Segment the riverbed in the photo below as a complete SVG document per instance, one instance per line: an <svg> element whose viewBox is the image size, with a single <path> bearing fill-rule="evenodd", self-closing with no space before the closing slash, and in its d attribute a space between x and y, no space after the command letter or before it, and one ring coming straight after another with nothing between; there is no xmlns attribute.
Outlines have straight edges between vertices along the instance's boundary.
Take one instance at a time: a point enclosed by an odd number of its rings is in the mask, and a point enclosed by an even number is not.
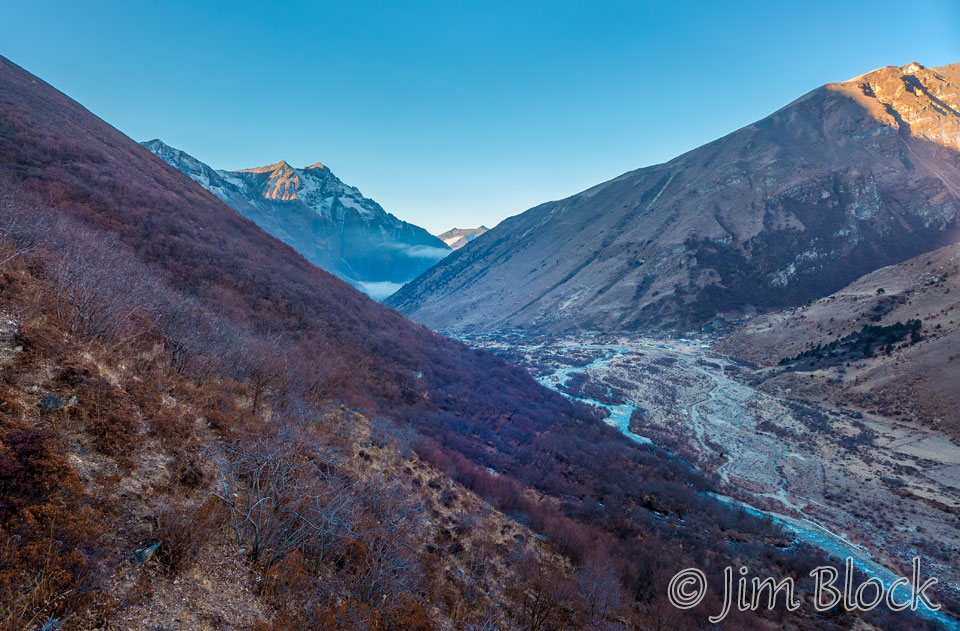
<svg viewBox="0 0 960 631"><path fill-rule="evenodd" d="M643 435L631 429L631 417L640 402L628 400L613 403L568 393L564 387L574 374L582 373L600 378L618 358L655 349L661 354L671 353L683 370L712 384L705 396L685 405L683 417L704 451L720 451L725 461L713 471L728 487L738 488L738 481L750 481L737 495L712 494L718 500L774 522L795 536L796 540L814 546L839 562L850 557L858 569L889 587L900 576L879 561L867 550L807 513L811 506L831 515L841 512L814 499L788 491L785 478L777 467L788 461L791 467L812 465L801 461L816 459L790 451L791 445L756 429L758 421L746 402L771 395L757 392L750 387L731 378L721 370L712 369L710 362L697 361L700 351L709 347L696 341L667 342L646 340L625 344L598 344L571 342L542 346L532 346L527 350L574 355L593 352L597 357L586 363L561 365L537 378L541 384L569 398L604 409L610 414L604 421L635 443L657 445L656 437ZM941 624L944 628L960 631L960 622L939 611L933 611L921 606L917 614ZM901 585L895 592L899 601L909 597L909 589ZM784 511L770 510L771 503L780 503ZM750 499L763 500L763 506L752 503Z"/></svg>

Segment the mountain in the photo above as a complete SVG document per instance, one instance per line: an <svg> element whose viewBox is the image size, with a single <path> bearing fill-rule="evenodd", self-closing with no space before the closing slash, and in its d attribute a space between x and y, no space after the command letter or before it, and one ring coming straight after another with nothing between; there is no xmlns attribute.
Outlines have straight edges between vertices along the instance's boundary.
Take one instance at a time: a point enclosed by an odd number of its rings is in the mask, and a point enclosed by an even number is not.
<svg viewBox="0 0 960 631"><path fill-rule="evenodd" d="M870 273L832 294L804 306L767 314L748 320L715 346L716 350L766 366L765 387L800 395L809 400L826 399L836 404L856 404L902 420L914 419L960 437L960 289L960 244L954 244Z"/></svg>
<svg viewBox="0 0 960 631"><path fill-rule="evenodd" d="M478 227L470 229L462 229L454 228L436 236L454 250L459 249L468 243L489 230L489 229L482 225Z"/></svg>
<svg viewBox="0 0 960 631"><path fill-rule="evenodd" d="M357 188L345 184L320 162L303 168L294 168L284 161L263 167L233 171L215 170L188 154L155 139L141 144L272 235L289 244L310 261L378 299L382 299L448 254L450 250L443 242L417 226L400 220L372 200L363 196Z"/></svg>
<svg viewBox="0 0 960 631"><path fill-rule="evenodd" d="M798 305L836 291L863 274L960 240L960 64L929 69L915 63L885 67L851 80L822 86L765 118L666 163L630 172L566 199L543 204L500 223L485 236L449 256L391 297L388 303L418 321L438 330L484 331L518 327L549 332L572 330L690 329L707 325L719 315L728 319Z"/></svg>
<svg viewBox="0 0 960 631"><path fill-rule="evenodd" d="M533 607L539 628L702 628L702 620L669 604L663 587L680 568L746 564L763 575L798 576L825 559L774 525L718 501L713 481L665 451L626 440L596 412L540 386L526 371L411 322L311 263L180 172L43 81L0 56L0 448L0 627L14 629L368 629L529 628ZM735 613L736 628L772 628L777 618L765 611ZM790 618L797 629L824 628L811 610ZM841 611L829 614L837 628L854 626L854 615ZM720 587L710 587L704 598L712 611L720 611Z"/></svg>

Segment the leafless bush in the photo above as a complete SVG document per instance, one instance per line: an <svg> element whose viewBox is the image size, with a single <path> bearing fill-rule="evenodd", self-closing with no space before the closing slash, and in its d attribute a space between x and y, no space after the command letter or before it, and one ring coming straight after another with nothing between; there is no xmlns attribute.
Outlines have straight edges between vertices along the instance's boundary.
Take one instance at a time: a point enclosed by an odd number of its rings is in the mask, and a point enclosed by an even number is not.
<svg viewBox="0 0 960 631"><path fill-rule="evenodd" d="M364 538L357 543L348 559L345 578L354 598L359 602L389 609L396 597L413 590L419 579L418 563L415 552L400 534L387 528L379 528L364 534Z"/></svg>
<svg viewBox="0 0 960 631"><path fill-rule="evenodd" d="M421 571L415 543L419 530L418 517L423 509L420 505L409 500L398 485L382 478L371 480L365 489L364 506L367 512L363 530L363 538L354 542L345 563L346 581L355 599L359 602L372 605L379 609L389 609L398 602L401 596L416 590L420 583Z"/></svg>
<svg viewBox="0 0 960 631"><path fill-rule="evenodd" d="M54 253L48 266L49 280L56 302L56 317L70 332L87 341L107 339L122 344L145 332L136 317L141 314L157 328L177 370L184 373L190 367L195 374L214 371L227 373L241 365L244 357L240 345L245 339L253 337L247 330L203 306L197 298L187 292L174 290L126 246L110 235L88 228L67 213L59 212L25 201L7 192L0 197L0 269L18 256L38 249Z"/></svg>
<svg viewBox="0 0 960 631"><path fill-rule="evenodd" d="M401 425L388 418L378 417L371 419L370 432L370 442L380 448L392 444L398 451L401 457L408 458L414 453L414 445L417 440L416 430L408 424Z"/></svg>
<svg viewBox="0 0 960 631"><path fill-rule="evenodd" d="M248 335L242 342L244 353L240 367L242 371L241 378L249 385L251 397L251 411L256 415L262 399L270 393L282 398L288 372L289 361L284 351L284 343L279 335Z"/></svg>
<svg viewBox="0 0 960 631"><path fill-rule="evenodd" d="M219 508L209 502L195 508L180 506L164 507L155 517L156 530L152 538L162 542L157 552L157 557L164 569L172 575L177 575L193 562L216 528L222 524Z"/></svg>
<svg viewBox="0 0 960 631"><path fill-rule="evenodd" d="M197 376L213 371L219 371L231 363L232 353L237 347L236 327L225 319L209 312L195 297L165 289L156 295L151 310L156 314L162 340L175 370L182 374L188 373Z"/></svg>
<svg viewBox="0 0 960 631"><path fill-rule="evenodd" d="M512 631L517 628L506 616L503 612L491 612L482 616L474 624L472 628L475 631Z"/></svg>
<svg viewBox="0 0 960 631"><path fill-rule="evenodd" d="M216 496L226 504L238 545L247 547L253 560L270 566L294 551L302 551L318 561L324 561L342 554L346 539L353 536L359 505L354 483L339 473L334 462L316 453L305 455L290 443L263 439L247 444L224 445L212 452L211 456L219 469L220 489Z"/></svg>
<svg viewBox="0 0 960 631"><path fill-rule="evenodd" d="M56 299L56 315L70 332L87 341L109 337L121 341L132 333L130 325L134 315L144 307L151 288L160 285L128 249L115 239L85 227L62 213L56 214L6 192L0 200L0 268L22 254L42 247L57 254L49 265L52 288Z"/></svg>
<svg viewBox="0 0 960 631"><path fill-rule="evenodd" d="M47 231L47 222L44 214L37 209L23 204L7 191L0 199L0 241L6 246L4 251L0 254L0 269L7 265L10 261L35 249L41 236Z"/></svg>
<svg viewBox="0 0 960 631"><path fill-rule="evenodd" d="M66 253L53 264L54 293L56 300L56 313L59 320L72 334L89 341L115 335L121 331L140 307L129 293L136 288L128 286L104 265L103 253L77 247L72 252Z"/></svg>
<svg viewBox="0 0 960 631"><path fill-rule="evenodd" d="M508 589L518 606L518 618L527 631L541 631L577 628L572 618L573 610L577 608L578 594L575 583L554 564L537 552L529 551L522 553L515 561L520 579Z"/></svg>
<svg viewBox="0 0 960 631"><path fill-rule="evenodd" d="M584 620L581 624L581 629L593 629L598 631L616 627L610 624L610 620L616 618L623 601L620 579L615 569L607 558L590 559L583 567L578 568L576 575L577 586L583 603Z"/></svg>

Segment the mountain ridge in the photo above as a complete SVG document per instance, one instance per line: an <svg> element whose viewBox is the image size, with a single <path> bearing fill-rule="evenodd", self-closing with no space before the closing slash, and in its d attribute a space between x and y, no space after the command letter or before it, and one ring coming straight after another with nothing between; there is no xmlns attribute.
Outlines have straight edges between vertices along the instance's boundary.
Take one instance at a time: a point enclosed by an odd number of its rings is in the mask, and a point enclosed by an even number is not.
<svg viewBox="0 0 960 631"><path fill-rule="evenodd" d="M960 127L959 63L930 69L914 64L876 69L851 81L823 85L760 120L669 161L625 173L568 198L545 203L501 222L487 236L449 256L390 298L388 303L416 320L443 331L525 328L539 331L668 329L685 330L709 325L719 314L725 319L782 308L830 293L872 270L948 244L960 238L957 220L960 207L960 158L954 146Z"/></svg>
<svg viewBox="0 0 960 631"><path fill-rule="evenodd" d="M221 200L274 236L289 244L313 263L330 272L377 299L381 299L450 252L448 246L419 227L396 218L374 201L363 196L357 188L344 183L319 161L302 168L294 168L285 159L269 165L232 171L216 170L186 153L155 139L141 144L208 190Z"/></svg>
<svg viewBox="0 0 960 631"><path fill-rule="evenodd" d="M452 228L436 236L445 243L455 251L463 246L490 230L486 226L480 225L479 227L463 229L459 228Z"/></svg>

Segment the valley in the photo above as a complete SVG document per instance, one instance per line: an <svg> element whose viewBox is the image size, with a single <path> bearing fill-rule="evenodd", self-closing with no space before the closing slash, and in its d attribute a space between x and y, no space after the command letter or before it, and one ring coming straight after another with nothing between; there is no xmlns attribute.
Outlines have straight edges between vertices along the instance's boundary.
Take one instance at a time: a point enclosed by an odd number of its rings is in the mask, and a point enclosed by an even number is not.
<svg viewBox="0 0 960 631"><path fill-rule="evenodd" d="M956 596L960 578L952 562L960 546L957 517L960 506L960 445L942 433L847 406L838 407L768 393L747 384L756 367L713 351L708 342L637 336L530 337L518 334L502 336L480 336L467 341L525 366L542 384L579 401L606 409L606 422L637 443L651 443L668 450L716 479L721 499L769 517L804 542L812 544L836 559L851 555L862 570L887 582L907 571L914 556L944 583L942 594ZM955 620L940 620L951 628L958 628Z"/></svg>
<svg viewBox="0 0 960 631"><path fill-rule="evenodd" d="M0 310L9 319L0 395L0 539L0 629L180 628L264 630L325 629L388 631L396 629L700 629L700 614L675 608L662 589L680 568L746 565L773 576L802 576L825 559L812 545L794 545L785 529L714 495L748 475L730 467L729 484L718 487L711 462L696 470L665 451L621 439L622 428L646 434L639 411L648 388L625 362L645 359L616 339L534 356L542 375L606 360L603 380L572 376L560 386L614 408L619 428L608 427L601 412L540 386L529 371L417 325L322 270L184 174L23 69L0 57L0 250ZM825 628L815 612L737 612L737 630L777 628L788 617L796 630ZM248 175L255 182L291 186L321 173L340 195L353 198L317 164L301 170L275 165ZM903 628L893 612L832 612L835 628ZM685 406L705 401L714 385L708 375L678 370L676 388L690 389ZM258 470L275 480L280 495L264 501ZM485 235L460 250L468 253L491 238ZM711 587L705 605L718 605L720 593ZM530 608L544 603L536 624L530 623ZM355 620L346 625L329 624L346 614ZM665 410L675 397L661 393ZM339 497L352 508L342 515Z"/></svg>
<svg viewBox="0 0 960 631"><path fill-rule="evenodd" d="M497 171L519 147L513 138L474 169L402 123L402 98L388 89L363 102L385 109L379 115L284 117L299 124L288 145L257 142L252 130L278 142L289 135L268 131L282 111L256 115L218 144L191 131L159 127L222 164L261 164L260 155L311 161L316 147L366 190L426 226L478 226L435 234L390 213L318 161L220 171L157 139L139 144L72 98L0 55L0 631L960 631L960 65L883 67L840 83L826 83L754 122L660 164L651 164L583 189L596 179L562 184L582 191L499 220L506 213L556 194L539 191L534 170ZM729 575L782 577L785 582L840 566L903 602L920 575L937 579L929 596L944 607L858 609L847 602L801 610L739 606L720 626L703 615L727 602ZM674 598L675 579L692 568L704 578L697 611ZM601 145L569 154L586 178L605 172ZM416 142L381 143L396 128L416 132ZM469 187L438 166L466 173ZM309 100L320 112L331 96Z"/></svg>

